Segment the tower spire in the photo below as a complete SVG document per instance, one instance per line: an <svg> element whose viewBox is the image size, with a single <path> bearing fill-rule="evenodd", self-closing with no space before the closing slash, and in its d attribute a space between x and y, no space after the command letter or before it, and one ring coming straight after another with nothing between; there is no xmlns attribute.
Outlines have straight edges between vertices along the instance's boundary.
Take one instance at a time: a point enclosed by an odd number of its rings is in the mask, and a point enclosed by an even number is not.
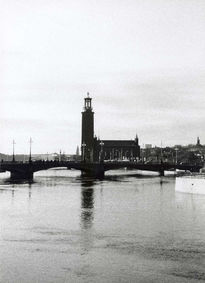
<svg viewBox="0 0 205 283"><path fill-rule="evenodd" d="M139 140L138 135L136 132L135 142L138 144Z"/></svg>

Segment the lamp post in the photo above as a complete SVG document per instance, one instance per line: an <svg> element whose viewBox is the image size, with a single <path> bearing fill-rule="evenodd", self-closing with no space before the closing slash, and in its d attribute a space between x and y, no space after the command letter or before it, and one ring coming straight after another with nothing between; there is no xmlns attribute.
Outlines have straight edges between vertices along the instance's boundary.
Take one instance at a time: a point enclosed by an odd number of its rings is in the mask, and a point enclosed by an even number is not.
<svg viewBox="0 0 205 283"><path fill-rule="evenodd" d="M13 145L13 157L12 161L15 162L15 150L14 152L15 144L16 144L14 139L12 143Z"/></svg>
<svg viewBox="0 0 205 283"><path fill-rule="evenodd" d="M161 142L161 149L160 150L161 162L163 161L163 157L162 144L162 140Z"/></svg>
<svg viewBox="0 0 205 283"><path fill-rule="evenodd" d="M61 151L60 149L59 158L59 162L61 162Z"/></svg>
<svg viewBox="0 0 205 283"><path fill-rule="evenodd" d="M116 149L115 152L115 158L117 162L119 158L119 150Z"/></svg>
<svg viewBox="0 0 205 283"><path fill-rule="evenodd" d="M86 144L84 143L82 143L82 158L85 163L85 150Z"/></svg>
<svg viewBox="0 0 205 283"><path fill-rule="evenodd" d="M178 148L175 149L176 153L176 158L175 162L177 165L178 159L177 153L178 149Z"/></svg>
<svg viewBox="0 0 205 283"><path fill-rule="evenodd" d="M99 158L99 162L103 162L103 148L104 144L102 140L100 143L100 151Z"/></svg>
<svg viewBox="0 0 205 283"><path fill-rule="evenodd" d="M31 153L31 147L33 142L31 136L29 142L30 143L30 147L29 158L29 162L30 164L32 160Z"/></svg>

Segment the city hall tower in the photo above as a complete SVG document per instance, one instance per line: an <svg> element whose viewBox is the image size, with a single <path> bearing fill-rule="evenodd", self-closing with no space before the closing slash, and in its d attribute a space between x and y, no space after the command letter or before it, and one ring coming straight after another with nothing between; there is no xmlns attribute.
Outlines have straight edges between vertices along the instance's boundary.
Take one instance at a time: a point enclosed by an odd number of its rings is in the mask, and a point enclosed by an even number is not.
<svg viewBox="0 0 205 283"><path fill-rule="evenodd" d="M88 162L93 162L94 139L94 113L92 110L92 97L91 99L88 92L86 98L84 98L84 106L82 114L82 135L81 144L82 160Z"/></svg>

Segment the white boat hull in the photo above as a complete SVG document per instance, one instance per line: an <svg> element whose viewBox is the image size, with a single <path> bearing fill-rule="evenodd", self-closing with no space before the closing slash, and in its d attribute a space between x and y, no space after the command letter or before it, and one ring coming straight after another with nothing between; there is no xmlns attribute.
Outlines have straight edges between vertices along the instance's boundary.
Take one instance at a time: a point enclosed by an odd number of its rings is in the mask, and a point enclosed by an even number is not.
<svg viewBox="0 0 205 283"><path fill-rule="evenodd" d="M191 176L187 176L177 177L176 180L175 187L175 191L179 192L195 194L205 194L205 175L203 175L203 176L199 174L200 175Z"/></svg>

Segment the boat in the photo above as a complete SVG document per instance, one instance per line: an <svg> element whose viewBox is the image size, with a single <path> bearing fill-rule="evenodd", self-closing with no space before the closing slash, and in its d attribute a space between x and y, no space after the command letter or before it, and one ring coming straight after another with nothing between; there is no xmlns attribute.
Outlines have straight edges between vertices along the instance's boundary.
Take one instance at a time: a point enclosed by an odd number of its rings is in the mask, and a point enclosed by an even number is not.
<svg viewBox="0 0 205 283"><path fill-rule="evenodd" d="M194 194L204 194L205 196L205 174L204 172L202 173L190 173L189 175L185 175L176 177L175 187L175 191L178 192Z"/></svg>

